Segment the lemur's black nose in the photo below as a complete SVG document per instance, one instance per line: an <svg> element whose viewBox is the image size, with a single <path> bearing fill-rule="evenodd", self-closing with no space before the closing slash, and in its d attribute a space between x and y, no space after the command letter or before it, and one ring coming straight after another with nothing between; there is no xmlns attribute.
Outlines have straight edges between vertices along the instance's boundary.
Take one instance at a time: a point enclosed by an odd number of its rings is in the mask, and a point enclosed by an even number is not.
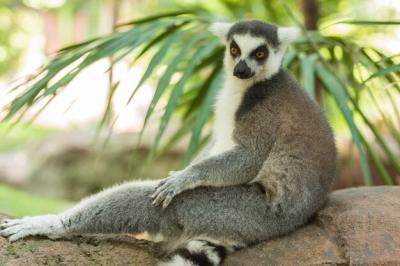
<svg viewBox="0 0 400 266"><path fill-rule="evenodd" d="M241 79L247 79L253 76L255 74L253 73L252 72L250 68L249 68L244 60L240 60L236 66L235 66L234 70L233 75Z"/></svg>

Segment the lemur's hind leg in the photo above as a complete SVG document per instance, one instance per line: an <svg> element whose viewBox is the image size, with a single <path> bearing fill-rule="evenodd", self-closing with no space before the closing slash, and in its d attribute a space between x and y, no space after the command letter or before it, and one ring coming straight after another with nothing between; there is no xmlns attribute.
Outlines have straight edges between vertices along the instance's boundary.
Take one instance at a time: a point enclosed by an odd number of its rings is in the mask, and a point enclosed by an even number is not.
<svg viewBox="0 0 400 266"><path fill-rule="evenodd" d="M77 234L116 233L143 233L151 238L164 241L171 254L166 264L179 261L191 265L219 265L226 254L235 249L291 231L298 225L304 223L304 218L313 212L305 210L300 210L303 215L294 212L292 216L281 213L275 213L269 203L269 199L261 187L257 184L221 187L201 187L186 191L176 196L169 206L165 209L153 206L150 197L159 181L142 183L132 182L106 190L82 201L72 208L58 215L48 215L12 220L7 220L2 223L0 234L7 237L13 241L31 235L43 235L47 236Z"/></svg>
<svg viewBox="0 0 400 266"><path fill-rule="evenodd" d="M285 223L280 223L282 219L270 212L268 199L263 190L258 184L253 184L249 185L231 186L218 188L208 187L198 188L184 192L176 197L167 208L174 208L177 216L177 221L181 225L183 240L173 250L167 258L160 265L164 266L191 265L202 265L213 266L220 265L223 261L226 255L238 249L248 245L271 237L280 232L277 227L282 226L283 230L287 230Z"/></svg>
<svg viewBox="0 0 400 266"><path fill-rule="evenodd" d="M293 212L290 216L275 212L271 209L268 197L258 184L231 186L218 188L212 187L202 187L186 191L176 197L168 208L154 207L150 197L159 181L149 181L147 182L133 182L110 188L83 200L75 206L60 214L39 216L12 220L5 220L1 225L0 235L8 237L13 241L29 235L43 235L47 236L81 234L129 233L134 234L144 233L149 236L170 242L179 244L191 239L200 239L204 237L228 243L244 245L266 239L272 236L292 230L296 225L304 222L310 211L301 209L302 216L297 212Z"/></svg>
<svg viewBox="0 0 400 266"><path fill-rule="evenodd" d="M32 235L58 236L76 234L117 233L131 233L133 234L144 233L149 236L156 236L158 232L162 231L168 234L175 235L179 234L177 224L174 220L173 209L164 210L151 204L151 200L150 196L159 181L147 181L143 182L134 182L128 183L107 189L83 200L78 204L62 213L55 215L47 215L32 217L25 217L21 219L8 219L3 221L0 226L0 235L8 237L11 242L27 236Z"/></svg>

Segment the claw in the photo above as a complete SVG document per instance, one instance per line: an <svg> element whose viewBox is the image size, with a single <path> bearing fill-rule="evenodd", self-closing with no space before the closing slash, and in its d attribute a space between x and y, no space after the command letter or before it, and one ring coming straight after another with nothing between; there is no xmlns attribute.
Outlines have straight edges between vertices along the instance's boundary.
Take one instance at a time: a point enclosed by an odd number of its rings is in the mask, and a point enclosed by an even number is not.
<svg viewBox="0 0 400 266"><path fill-rule="evenodd" d="M11 228L7 228L1 231L0 230L0 235L7 237L8 236L17 232L15 228L16 227L9 227Z"/></svg>
<svg viewBox="0 0 400 266"><path fill-rule="evenodd" d="M13 235L8 238L9 242L14 242L24 237L25 236L19 236L18 234L14 234L16 235Z"/></svg>
<svg viewBox="0 0 400 266"><path fill-rule="evenodd" d="M157 199L160 194L166 189L162 187L158 187L160 188L157 188L155 192L151 195L151 198L156 199Z"/></svg>
<svg viewBox="0 0 400 266"><path fill-rule="evenodd" d="M176 192L170 189L166 189L166 190L161 191L157 196L155 200L154 200L152 204L156 206L158 206L162 204L162 208L166 208L170 203L175 196L176 194Z"/></svg>
<svg viewBox="0 0 400 266"><path fill-rule="evenodd" d="M171 191L169 191L165 198L163 202L162 208L164 208L164 209L170 204L172 200L175 195L175 192Z"/></svg>
<svg viewBox="0 0 400 266"><path fill-rule="evenodd" d="M155 188L155 192L154 193L150 195L150 198L154 199L159 193L161 187L165 186L164 185L167 181L168 180L163 180L159 182Z"/></svg>
<svg viewBox="0 0 400 266"><path fill-rule="evenodd" d="M157 206L159 205L162 200L162 194L156 192L154 195L154 201L153 199L152 205Z"/></svg>
<svg viewBox="0 0 400 266"><path fill-rule="evenodd" d="M158 183L153 194L150 195L150 198L153 198L152 205L157 206L161 205L163 207L161 208L166 208L177 194L184 190L183 189L182 185L182 181L176 177L168 177Z"/></svg>
<svg viewBox="0 0 400 266"><path fill-rule="evenodd" d="M161 196L162 195L158 195L153 201L152 204L154 206L159 206L162 201Z"/></svg>
<svg viewBox="0 0 400 266"><path fill-rule="evenodd" d="M158 187L162 186L163 185L168 181L166 180L162 180L162 182L161 180L157 186Z"/></svg>
<svg viewBox="0 0 400 266"><path fill-rule="evenodd" d="M24 218L20 219L7 219L3 220L2 224L0 226L1 228L5 228L13 225L17 225L22 223Z"/></svg>

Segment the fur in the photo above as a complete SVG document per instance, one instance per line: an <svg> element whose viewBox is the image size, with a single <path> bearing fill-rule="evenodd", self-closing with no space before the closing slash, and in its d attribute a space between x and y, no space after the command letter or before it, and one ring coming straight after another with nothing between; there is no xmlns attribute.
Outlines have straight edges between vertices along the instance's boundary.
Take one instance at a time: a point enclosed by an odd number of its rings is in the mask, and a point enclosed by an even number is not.
<svg viewBox="0 0 400 266"><path fill-rule="evenodd" d="M2 221L0 234L7 237L12 241L31 235L59 235L105 233L130 233L155 241L161 241L170 254L161 265L214 266L221 264L227 253L255 243L288 233L306 222L324 203L335 174L336 152L332 132L320 108L280 65L288 44L295 39L299 32L294 29L282 28L259 21L245 21L234 24L220 23L213 26L213 31L219 35L227 46L224 62L226 74L225 81L216 101L212 145L185 169L171 173L166 179L146 182L129 182L106 190L84 200L61 214ZM233 75L233 71L239 60L244 60L254 75L245 79L240 79ZM266 45L269 54L264 60L257 60L252 55L258 45ZM234 39L241 51L240 57L231 56L229 46Z"/></svg>

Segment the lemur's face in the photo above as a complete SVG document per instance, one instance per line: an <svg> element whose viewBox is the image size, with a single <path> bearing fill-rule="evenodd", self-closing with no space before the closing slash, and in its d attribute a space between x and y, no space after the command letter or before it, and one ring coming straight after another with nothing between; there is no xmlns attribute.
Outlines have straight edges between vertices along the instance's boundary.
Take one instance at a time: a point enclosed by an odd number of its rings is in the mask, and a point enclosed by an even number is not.
<svg viewBox="0 0 400 266"><path fill-rule="evenodd" d="M233 70L232 74L236 77L240 79L247 79L251 78L260 74L260 72L264 72L266 64L269 58L270 48L267 43L263 38L254 37L248 34L235 34L228 40L227 47L227 59L225 60L226 64L230 66L229 68Z"/></svg>
<svg viewBox="0 0 400 266"><path fill-rule="evenodd" d="M220 36L226 45L225 64L228 74L230 73L236 78L243 80L252 80L256 81L270 78L273 75L279 71L285 51L289 43L298 37L300 31L295 28L286 28L280 27L260 21L252 20L254 21L241 21L233 24L229 23L214 23L211 28L211 31Z"/></svg>

